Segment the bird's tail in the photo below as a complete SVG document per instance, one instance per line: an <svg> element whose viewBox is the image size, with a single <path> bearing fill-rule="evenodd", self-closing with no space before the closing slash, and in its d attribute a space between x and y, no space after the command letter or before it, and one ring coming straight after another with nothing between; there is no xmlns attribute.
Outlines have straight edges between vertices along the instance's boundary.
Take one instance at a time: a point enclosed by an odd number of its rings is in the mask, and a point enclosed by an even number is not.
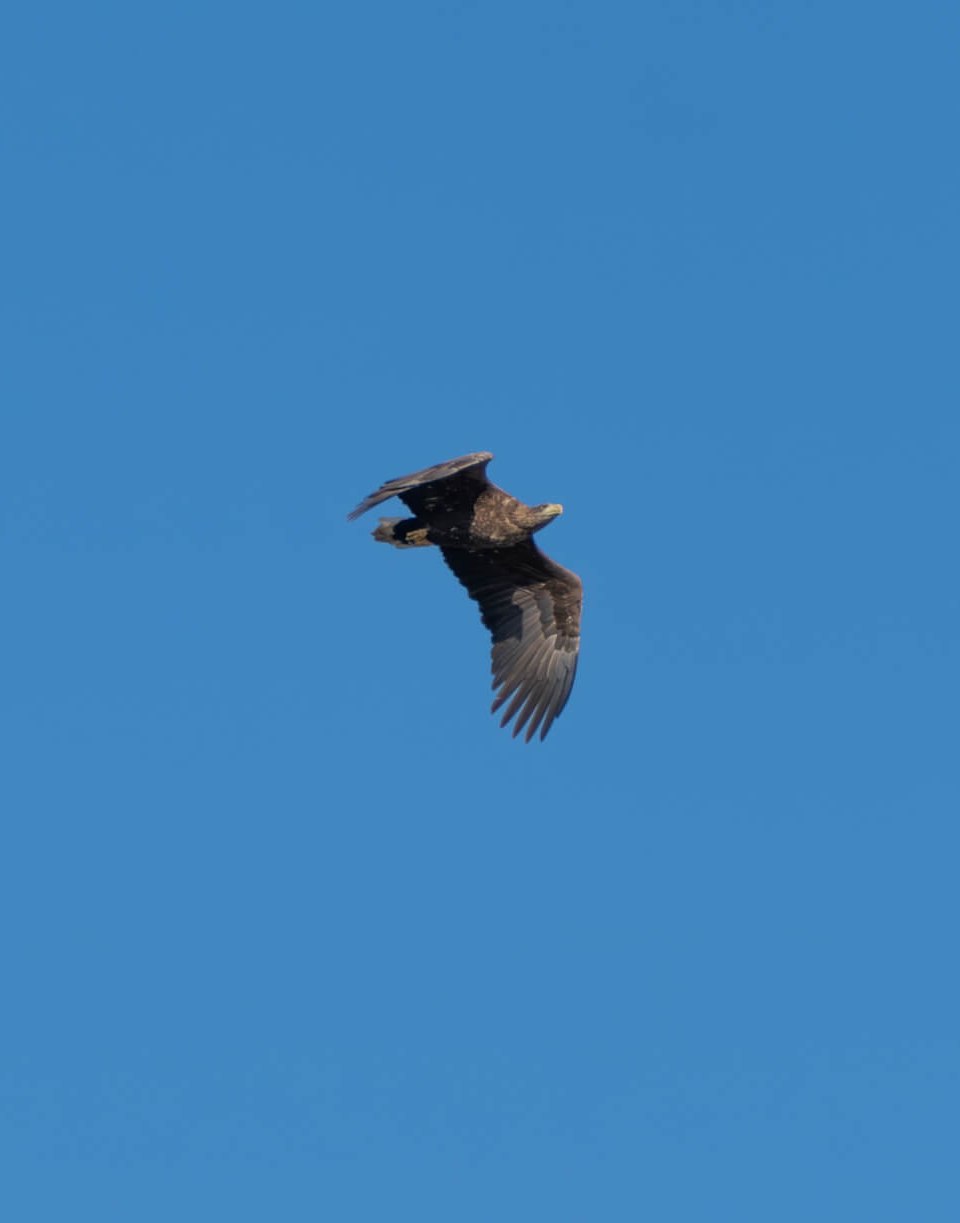
<svg viewBox="0 0 960 1223"><path fill-rule="evenodd" d="M421 525L417 519L385 518L380 518L379 523L372 533L374 539L380 542L388 543L399 548L430 546L431 542L427 537L427 528Z"/></svg>

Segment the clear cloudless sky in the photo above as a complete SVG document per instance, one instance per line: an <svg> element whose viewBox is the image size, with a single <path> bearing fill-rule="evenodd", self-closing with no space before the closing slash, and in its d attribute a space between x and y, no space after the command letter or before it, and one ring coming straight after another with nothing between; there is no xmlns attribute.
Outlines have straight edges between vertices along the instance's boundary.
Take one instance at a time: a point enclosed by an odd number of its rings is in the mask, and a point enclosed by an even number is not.
<svg viewBox="0 0 960 1223"><path fill-rule="evenodd" d="M958 985L960 300L960 8L948 2L714 0L81 4L11 5L0 22L2 197L0 416L0 862L3 986L0 1008L0 1208L8 1220L518 1223L951 1222L959 1218L960 989ZM585 581L581 670L569 705L544 744L513 741L489 715L489 648L476 610L433 552L384 549L345 513L384 479L479 448L495 452L491 477L525 501L565 503L540 543Z"/></svg>

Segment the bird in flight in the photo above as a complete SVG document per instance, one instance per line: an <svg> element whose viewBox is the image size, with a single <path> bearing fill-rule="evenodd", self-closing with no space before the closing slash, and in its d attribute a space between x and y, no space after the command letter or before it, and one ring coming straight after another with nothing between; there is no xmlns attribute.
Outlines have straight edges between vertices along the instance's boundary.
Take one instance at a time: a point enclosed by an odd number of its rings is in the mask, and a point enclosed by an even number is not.
<svg viewBox="0 0 960 1223"><path fill-rule="evenodd" d="M372 534L376 540L401 548L437 545L446 563L479 607L482 621L491 634L493 687L496 691L492 713L506 706L500 725L505 726L513 719L514 738L526 728L525 740L529 742L539 728L541 741L566 704L576 675L583 585L577 575L555 563L539 549L531 536L563 512L560 504L527 505L490 483L485 472L493 454L478 451L389 481L365 498L348 516L351 521L395 495L415 514L413 518L382 518Z"/></svg>

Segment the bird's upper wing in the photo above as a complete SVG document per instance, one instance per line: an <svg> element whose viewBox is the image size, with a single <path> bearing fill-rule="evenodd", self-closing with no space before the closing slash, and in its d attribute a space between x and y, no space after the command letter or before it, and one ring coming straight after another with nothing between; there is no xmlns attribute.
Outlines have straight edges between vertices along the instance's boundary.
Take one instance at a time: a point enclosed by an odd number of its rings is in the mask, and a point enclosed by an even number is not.
<svg viewBox="0 0 960 1223"><path fill-rule="evenodd" d="M516 715L512 735L517 736L526 725L526 742L539 730L542 740L567 702L577 667L582 588L579 577L546 557L530 539L512 547L476 550L441 548L445 561L480 607L482 619L493 638L492 659L493 687L498 690L492 708L493 713L509 702L500 723L503 727Z"/></svg>
<svg viewBox="0 0 960 1223"><path fill-rule="evenodd" d="M494 457L488 452L478 452L441 463L409 475L392 479L364 499L347 517L351 521L370 509L393 496L398 496L417 514L439 509L445 511L469 511L484 488L489 486L485 473L486 464Z"/></svg>

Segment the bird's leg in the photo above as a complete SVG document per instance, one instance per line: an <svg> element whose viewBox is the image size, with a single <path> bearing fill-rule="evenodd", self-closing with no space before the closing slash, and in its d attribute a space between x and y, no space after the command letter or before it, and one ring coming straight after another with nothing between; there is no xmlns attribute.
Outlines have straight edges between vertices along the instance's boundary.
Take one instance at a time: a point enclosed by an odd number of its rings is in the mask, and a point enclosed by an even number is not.
<svg viewBox="0 0 960 1223"><path fill-rule="evenodd" d="M427 537L427 527L423 526L417 518L380 518L378 525L372 533L375 540L393 545L398 548L430 546L431 542Z"/></svg>

